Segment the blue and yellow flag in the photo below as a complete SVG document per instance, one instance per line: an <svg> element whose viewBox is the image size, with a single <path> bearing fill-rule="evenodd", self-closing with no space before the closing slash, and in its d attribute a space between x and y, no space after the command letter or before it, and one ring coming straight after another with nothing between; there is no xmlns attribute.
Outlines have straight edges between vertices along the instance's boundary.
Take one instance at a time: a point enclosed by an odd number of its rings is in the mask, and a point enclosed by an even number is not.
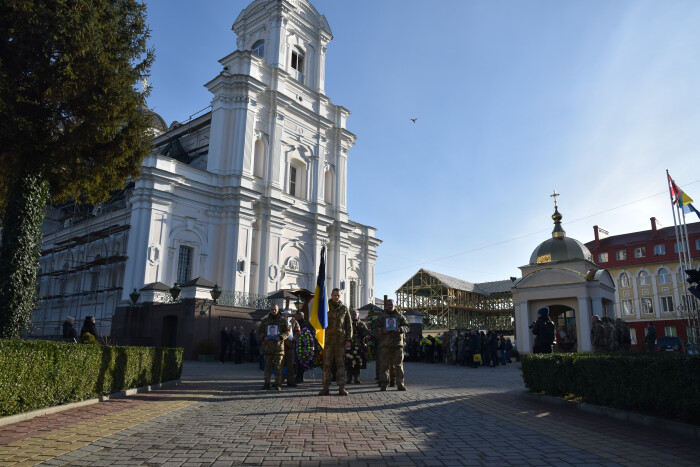
<svg viewBox="0 0 700 467"><path fill-rule="evenodd" d="M309 321L315 330L317 339L322 349L325 344L325 329L328 324L328 319L327 308L328 306L326 288L325 259L325 247L322 247L321 254L321 259L315 292Z"/></svg>

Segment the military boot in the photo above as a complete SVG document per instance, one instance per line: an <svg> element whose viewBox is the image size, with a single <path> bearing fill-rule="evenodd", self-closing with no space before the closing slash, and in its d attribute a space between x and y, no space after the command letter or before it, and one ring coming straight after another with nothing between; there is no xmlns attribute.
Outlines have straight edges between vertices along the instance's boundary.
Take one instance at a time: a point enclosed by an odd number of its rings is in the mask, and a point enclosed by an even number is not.
<svg viewBox="0 0 700 467"><path fill-rule="evenodd" d="M380 387L380 391L386 391L387 389L387 388L386 384L381 384Z"/></svg>
<svg viewBox="0 0 700 467"><path fill-rule="evenodd" d="M360 378L357 374L354 378L354 383L357 384L361 384Z"/></svg>
<svg viewBox="0 0 700 467"><path fill-rule="evenodd" d="M329 395L329 389L328 387L324 387L319 393L318 395L321 396Z"/></svg>
<svg viewBox="0 0 700 467"><path fill-rule="evenodd" d="M344 386L340 386L339 389L338 395L341 396L348 396L348 392L345 390Z"/></svg>
<svg viewBox="0 0 700 467"><path fill-rule="evenodd" d="M398 384L397 386L397 390L400 391L406 391L406 387L402 384Z"/></svg>
<svg viewBox="0 0 700 467"><path fill-rule="evenodd" d="M395 381L393 380L391 380L389 386L390 387L394 387L395 385Z"/></svg>

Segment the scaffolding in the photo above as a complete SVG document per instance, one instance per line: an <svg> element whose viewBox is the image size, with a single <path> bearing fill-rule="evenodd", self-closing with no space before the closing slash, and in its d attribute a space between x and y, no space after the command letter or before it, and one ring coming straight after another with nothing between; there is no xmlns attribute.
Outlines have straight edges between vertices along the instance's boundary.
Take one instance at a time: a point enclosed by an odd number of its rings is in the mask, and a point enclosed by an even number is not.
<svg viewBox="0 0 700 467"><path fill-rule="evenodd" d="M478 283L472 283L423 269L421 269L397 290L397 308L404 311L414 310L424 314L424 329L488 329L502 331L514 331L514 310L511 290L512 280Z"/></svg>
<svg viewBox="0 0 700 467"><path fill-rule="evenodd" d="M85 316L95 316L100 334L106 335L110 334L112 310L107 310L108 302L112 301L116 305L121 296L122 286L119 274L123 275L123 266L126 262L126 235L121 243L114 237L130 230L129 217L126 207L126 193L134 186L131 182L126 188L115 193L108 202L96 206L71 203L50 206L43 227L45 248L41 252L40 263L43 267L37 272L39 301L32 322L32 336L44 338L61 338L63 323L68 315L76 319L76 328L79 332ZM113 247L119 243L119 250Z"/></svg>

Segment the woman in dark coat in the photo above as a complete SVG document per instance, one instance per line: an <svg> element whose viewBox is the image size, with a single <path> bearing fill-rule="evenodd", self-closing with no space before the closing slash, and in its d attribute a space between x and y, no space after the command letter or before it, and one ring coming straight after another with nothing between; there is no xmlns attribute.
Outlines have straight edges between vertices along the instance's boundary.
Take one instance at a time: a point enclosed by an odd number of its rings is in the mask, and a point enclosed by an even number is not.
<svg viewBox="0 0 700 467"><path fill-rule="evenodd" d="M93 335L98 342L101 342L96 328L96 324L95 317L91 316L86 316L80 333L81 339L84 334L88 333Z"/></svg>

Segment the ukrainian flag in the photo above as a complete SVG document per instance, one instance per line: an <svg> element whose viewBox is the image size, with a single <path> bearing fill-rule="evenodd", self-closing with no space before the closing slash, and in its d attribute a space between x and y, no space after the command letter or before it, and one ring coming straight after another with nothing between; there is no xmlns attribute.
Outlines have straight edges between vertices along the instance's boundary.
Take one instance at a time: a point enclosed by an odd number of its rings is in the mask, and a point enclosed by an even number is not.
<svg viewBox="0 0 700 467"><path fill-rule="evenodd" d="M327 306L328 307L326 288L325 265L325 247L322 247L321 254L321 259L315 292L310 317L310 323L316 331L316 337L322 349L325 344L325 329L328 324Z"/></svg>

